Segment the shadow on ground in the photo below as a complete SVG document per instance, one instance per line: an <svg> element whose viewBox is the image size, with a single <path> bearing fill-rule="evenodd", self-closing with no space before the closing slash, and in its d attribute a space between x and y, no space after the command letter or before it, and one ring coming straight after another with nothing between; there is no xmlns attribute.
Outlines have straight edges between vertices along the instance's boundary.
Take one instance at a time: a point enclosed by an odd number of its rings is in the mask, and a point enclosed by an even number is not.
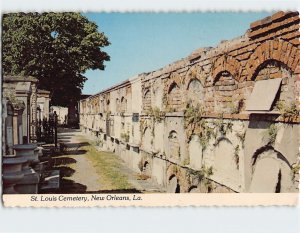
<svg viewBox="0 0 300 233"><path fill-rule="evenodd" d="M61 183L61 187L60 189L46 192L44 194L89 194L123 194L138 193L142 193L141 191L134 189L128 189L108 190L88 191L86 191L87 187L84 185L77 183L74 182L74 181L66 179L62 179Z"/></svg>
<svg viewBox="0 0 300 233"><path fill-rule="evenodd" d="M54 157L56 158L52 158L52 164L50 164L54 167L52 168L56 168L56 166L64 165L73 164L71 163L76 163L77 161L75 159L67 157Z"/></svg>
<svg viewBox="0 0 300 233"><path fill-rule="evenodd" d="M69 167L65 166L64 166L57 167L57 170L59 170L62 177L71 177L75 172L75 170Z"/></svg>
<svg viewBox="0 0 300 233"><path fill-rule="evenodd" d="M86 154L87 150L81 149L80 148L91 144L87 142L81 142L77 143L75 142L71 142L70 139L75 135L71 133L73 133L80 130L62 128L58 130L62 133L64 133L59 135L58 140L60 143L60 148L51 159L51 169L55 169L60 171L60 189L46 190L40 193L49 194L98 194L103 193L101 194L134 193L141 193L141 191L134 189L103 190L87 191L87 186L80 183L74 182L71 178L75 171L72 167L72 164L76 163L76 156L73 158L69 157L69 155L79 155Z"/></svg>

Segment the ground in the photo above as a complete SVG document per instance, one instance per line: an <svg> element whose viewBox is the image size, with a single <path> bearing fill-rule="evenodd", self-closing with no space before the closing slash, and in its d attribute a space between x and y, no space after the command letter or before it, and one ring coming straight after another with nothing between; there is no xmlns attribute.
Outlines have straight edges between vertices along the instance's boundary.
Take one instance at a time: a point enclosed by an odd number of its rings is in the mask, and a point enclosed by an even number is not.
<svg viewBox="0 0 300 233"><path fill-rule="evenodd" d="M52 158L53 169L59 169L61 177L60 188L54 192L61 193L121 193L160 192L161 188L149 180L144 180L142 176L129 169L121 159L115 154L110 152L100 151L93 140L92 140L78 130L74 129L59 129L58 140L60 143L60 148L61 152Z"/></svg>

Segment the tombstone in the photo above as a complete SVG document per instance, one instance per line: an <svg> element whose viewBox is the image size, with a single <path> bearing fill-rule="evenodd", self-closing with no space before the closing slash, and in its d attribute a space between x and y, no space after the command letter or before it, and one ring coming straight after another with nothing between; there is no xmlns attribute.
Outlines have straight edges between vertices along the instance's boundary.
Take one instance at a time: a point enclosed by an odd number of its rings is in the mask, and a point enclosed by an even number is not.
<svg viewBox="0 0 300 233"><path fill-rule="evenodd" d="M189 193L199 193L200 190L196 187L192 187L189 189Z"/></svg>
<svg viewBox="0 0 300 233"><path fill-rule="evenodd" d="M168 136L169 142L169 155L171 158L180 159L181 154L180 153L180 148L177 132L173 130L169 133L169 138Z"/></svg>
<svg viewBox="0 0 300 233"><path fill-rule="evenodd" d="M229 140L224 138L224 139L220 140L218 144L216 145L214 153L214 176L217 180L219 182L227 186L234 185L236 185L239 181L239 171L236 162L235 157L235 153L234 148L232 144Z"/></svg>
<svg viewBox="0 0 300 233"><path fill-rule="evenodd" d="M25 105L23 101L15 101L17 102L13 103L13 128L14 144L23 144L23 117L22 117L24 109L25 109Z"/></svg>
<svg viewBox="0 0 300 233"><path fill-rule="evenodd" d="M190 165L195 169L201 169L202 165L202 147L200 143L200 140L198 135L193 135L190 141L188 146L190 159Z"/></svg>
<svg viewBox="0 0 300 233"><path fill-rule="evenodd" d="M150 165L148 161L145 161L143 167L143 173L148 176L151 176L151 169Z"/></svg>
<svg viewBox="0 0 300 233"><path fill-rule="evenodd" d="M27 161L26 158L22 157L9 157L3 156L3 173L2 171L3 186L4 190L3 191L4 194L15 194L19 193L15 190L15 186L24 176L24 174L22 170L22 164L23 164Z"/></svg>
<svg viewBox="0 0 300 233"><path fill-rule="evenodd" d="M167 189L167 193L180 193L180 186L176 177L174 175L169 181Z"/></svg>
<svg viewBox="0 0 300 233"><path fill-rule="evenodd" d="M39 174L36 173L35 170L30 167L31 165L35 164L39 161L38 158L38 154L33 151L37 148L37 144L18 144L20 145L16 145L12 148L14 148L16 152L16 156L21 157L26 159L26 162L23 164L22 169L24 176L21 180L18 181L16 187L15 185L15 189L18 193L25 194L36 194L38 191L38 185L40 178Z"/></svg>
<svg viewBox="0 0 300 233"><path fill-rule="evenodd" d="M151 129L148 127L144 130L144 134L142 138L142 145L145 150L149 152L150 150L151 152L152 146L151 142L152 138Z"/></svg>
<svg viewBox="0 0 300 233"><path fill-rule="evenodd" d="M253 167L253 173L249 192L265 193L288 192L291 186L293 186L292 182L291 171L290 167L284 159L286 159L281 155L279 155L277 151L271 150L267 150L269 151L265 151L259 155Z"/></svg>

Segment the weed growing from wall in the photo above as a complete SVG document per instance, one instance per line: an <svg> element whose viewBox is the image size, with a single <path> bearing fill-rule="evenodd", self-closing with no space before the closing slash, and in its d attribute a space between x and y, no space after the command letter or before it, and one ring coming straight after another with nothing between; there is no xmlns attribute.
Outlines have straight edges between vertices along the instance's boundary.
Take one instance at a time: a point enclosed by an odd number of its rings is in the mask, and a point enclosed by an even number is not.
<svg viewBox="0 0 300 233"><path fill-rule="evenodd" d="M121 140L122 138L125 142L129 142L129 138L130 138L129 132L125 133L121 133L120 137L121 135Z"/></svg>
<svg viewBox="0 0 300 233"><path fill-rule="evenodd" d="M155 108L150 108L147 112L146 114L151 117L153 117L151 118L155 121L153 122L158 122L158 123L162 121L163 120L165 116L165 112L160 110L158 107L153 107Z"/></svg>
<svg viewBox="0 0 300 233"><path fill-rule="evenodd" d="M207 188L211 188L211 180L208 178L213 175L213 166L207 167L204 165L203 164L200 170L198 170L188 169L187 172L190 177L193 176L193 177L198 179L200 184L201 181L204 182L205 187Z"/></svg>
<svg viewBox="0 0 300 233"><path fill-rule="evenodd" d="M298 116L299 114L299 109L297 109L297 107L294 101L293 101L288 104L286 102L282 101L278 101L275 107L275 109L276 109L280 112L281 116L285 118L288 117Z"/></svg>
<svg viewBox="0 0 300 233"><path fill-rule="evenodd" d="M300 168L300 164L299 163L294 165L293 165L291 170L292 180L294 180L294 182L297 176L298 175L299 175Z"/></svg>
<svg viewBox="0 0 300 233"><path fill-rule="evenodd" d="M106 114L106 119L108 119L111 115L111 111L107 111Z"/></svg>
<svg viewBox="0 0 300 233"><path fill-rule="evenodd" d="M237 168L238 170L239 168L239 155L240 149L238 144L234 149L234 155L235 161Z"/></svg>
<svg viewBox="0 0 300 233"><path fill-rule="evenodd" d="M238 139L239 139L242 144L242 148L244 148L244 144L245 140L246 132L241 132L243 133L237 132L236 135Z"/></svg>
<svg viewBox="0 0 300 233"><path fill-rule="evenodd" d="M278 131L278 127L274 124L271 124L266 131L264 137L265 138L267 139L269 145L273 145L275 142Z"/></svg>
<svg viewBox="0 0 300 233"><path fill-rule="evenodd" d="M188 157L186 158L185 158L183 162L183 166L188 166L190 163L190 158Z"/></svg>
<svg viewBox="0 0 300 233"><path fill-rule="evenodd" d="M196 127L197 124L200 123L201 120L204 113L204 108L202 106L198 105L195 106L197 107L192 106L188 106L186 109L184 114L185 120L184 124L185 128L191 125Z"/></svg>

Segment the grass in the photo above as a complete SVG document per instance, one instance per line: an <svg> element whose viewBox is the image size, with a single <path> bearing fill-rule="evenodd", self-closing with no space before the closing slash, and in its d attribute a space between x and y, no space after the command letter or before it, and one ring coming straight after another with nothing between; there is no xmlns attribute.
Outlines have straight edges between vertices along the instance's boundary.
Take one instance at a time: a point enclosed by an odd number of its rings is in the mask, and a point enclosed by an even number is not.
<svg viewBox="0 0 300 233"><path fill-rule="evenodd" d="M87 157L92 163L100 177L99 183L100 183L103 190L128 189L132 189L133 187L128 181L127 177L126 177L120 172L121 166L122 166L121 161L115 154L108 152L97 151L93 145L87 145L89 146L84 146L80 149L83 149L87 151L86 154Z"/></svg>

